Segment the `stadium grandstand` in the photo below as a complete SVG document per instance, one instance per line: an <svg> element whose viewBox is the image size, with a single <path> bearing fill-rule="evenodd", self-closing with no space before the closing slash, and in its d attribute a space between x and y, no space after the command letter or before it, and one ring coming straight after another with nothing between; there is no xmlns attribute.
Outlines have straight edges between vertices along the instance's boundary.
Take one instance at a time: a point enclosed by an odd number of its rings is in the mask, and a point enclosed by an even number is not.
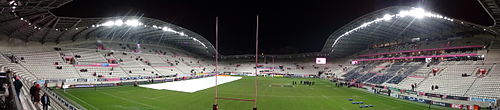
<svg viewBox="0 0 500 110"><path fill-rule="evenodd" d="M497 0L477 0L495 23L490 27L463 20L448 17L424 8L404 6L393 6L374 11L357 18L339 28L328 36L321 51L278 55L261 53L236 55L219 55L218 38L212 42L205 37L190 30L159 19L141 16L117 16L86 18L58 16L49 11L75 1L71 0L0 0L0 86L0 110L113 110L117 109L150 110L209 110L261 109L268 110L321 110L354 109L394 110L449 109L499 109L500 89L500 49L499 28L497 22L500 18L499 5ZM257 37L258 33L258 15L257 20Z"/></svg>

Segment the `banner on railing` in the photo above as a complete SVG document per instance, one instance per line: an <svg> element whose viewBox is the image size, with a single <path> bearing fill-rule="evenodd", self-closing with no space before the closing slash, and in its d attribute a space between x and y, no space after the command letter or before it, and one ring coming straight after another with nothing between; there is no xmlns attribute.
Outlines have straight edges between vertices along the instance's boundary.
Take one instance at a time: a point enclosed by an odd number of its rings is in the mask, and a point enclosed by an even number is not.
<svg viewBox="0 0 500 110"><path fill-rule="evenodd" d="M413 97L405 96L400 95L400 98L403 99L413 101L423 103L428 104L432 101L429 100L418 98Z"/></svg>
<svg viewBox="0 0 500 110"><path fill-rule="evenodd" d="M470 98L468 97L454 96L447 96L446 99L451 99L458 100L462 100L466 101Z"/></svg>
<svg viewBox="0 0 500 110"><path fill-rule="evenodd" d="M107 84L95 84L96 87L109 87L116 86L116 84L114 83L109 83Z"/></svg>
<svg viewBox="0 0 500 110"><path fill-rule="evenodd" d="M431 104L439 106L447 107L451 107L451 104L450 103L440 102L435 101L431 101Z"/></svg>
<svg viewBox="0 0 500 110"><path fill-rule="evenodd" d="M83 78L79 78L78 77L77 82L87 82L87 79Z"/></svg>
<svg viewBox="0 0 500 110"><path fill-rule="evenodd" d="M406 90L403 92L410 94L415 94L416 96L417 92L416 91Z"/></svg>
<svg viewBox="0 0 500 110"><path fill-rule="evenodd" d="M57 83L61 81L58 80L45 80L45 83Z"/></svg>
<svg viewBox="0 0 500 110"><path fill-rule="evenodd" d="M470 97L469 100L470 101L485 102L491 103L495 103L498 101L495 99L490 99L484 98Z"/></svg>
<svg viewBox="0 0 500 110"><path fill-rule="evenodd" d="M169 78L164 80L166 81L164 82L171 82L175 80L173 78Z"/></svg>
<svg viewBox="0 0 500 110"><path fill-rule="evenodd" d="M65 82L77 82L77 79L75 78L69 78L71 79L66 79Z"/></svg>
<svg viewBox="0 0 500 110"><path fill-rule="evenodd" d="M38 80L37 83L40 84L45 84L45 80Z"/></svg>
<svg viewBox="0 0 500 110"><path fill-rule="evenodd" d="M453 104L442 102L434 101L425 99L412 97L408 96L405 96L399 95L399 98L402 99L413 101L427 104L431 104L439 106L447 107L451 107L452 105Z"/></svg>
<svg viewBox="0 0 500 110"><path fill-rule="evenodd" d="M82 88L97 87L109 87L116 86L116 84L114 83L110 83L106 84L77 84L73 85L73 88Z"/></svg>
<svg viewBox="0 0 500 110"><path fill-rule="evenodd" d="M443 98L443 95L430 93L425 93L425 96L434 97L439 98Z"/></svg>
<svg viewBox="0 0 500 110"><path fill-rule="evenodd" d="M106 81L120 81L120 78L106 78Z"/></svg>
<svg viewBox="0 0 500 110"><path fill-rule="evenodd" d="M88 77L87 82L96 82L99 81L95 78L89 78Z"/></svg>
<svg viewBox="0 0 500 110"><path fill-rule="evenodd" d="M72 86L75 88L85 88L94 87L94 85L86 84L76 84Z"/></svg>
<svg viewBox="0 0 500 110"><path fill-rule="evenodd" d="M94 63L92 64L82 64L76 65L74 66L81 67L117 67L120 65L116 64L102 63Z"/></svg>

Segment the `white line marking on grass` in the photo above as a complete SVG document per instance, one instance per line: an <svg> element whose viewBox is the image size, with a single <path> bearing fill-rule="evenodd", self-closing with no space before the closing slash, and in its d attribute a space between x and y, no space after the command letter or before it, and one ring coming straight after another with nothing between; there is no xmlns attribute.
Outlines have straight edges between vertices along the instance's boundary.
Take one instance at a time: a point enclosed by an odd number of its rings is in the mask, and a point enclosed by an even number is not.
<svg viewBox="0 0 500 110"><path fill-rule="evenodd" d="M108 93L102 92L99 91L99 92L110 96L124 100L129 102L138 104L152 108L161 109L159 108L158 108L154 106L142 103L138 102L132 100L117 96L113 95Z"/></svg>
<svg viewBox="0 0 500 110"><path fill-rule="evenodd" d="M148 98L152 100L157 100L161 98L169 96L170 95L163 95L159 96L156 96L152 98Z"/></svg>
<svg viewBox="0 0 500 110"><path fill-rule="evenodd" d="M94 106L93 106L85 101L75 96L68 92L67 94L71 96L72 97L73 97L82 102L97 110L101 110L99 109Z"/></svg>
<svg viewBox="0 0 500 110"><path fill-rule="evenodd" d="M322 95L323 98L328 99L329 99L329 97L324 95Z"/></svg>
<svg viewBox="0 0 500 110"><path fill-rule="evenodd" d="M344 110L348 110L342 106L339 106Z"/></svg>
<svg viewBox="0 0 500 110"><path fill-rule="evenodd" d="M123 109L124 110L128 108L120 105L112 105L112 106Z"/></svg>

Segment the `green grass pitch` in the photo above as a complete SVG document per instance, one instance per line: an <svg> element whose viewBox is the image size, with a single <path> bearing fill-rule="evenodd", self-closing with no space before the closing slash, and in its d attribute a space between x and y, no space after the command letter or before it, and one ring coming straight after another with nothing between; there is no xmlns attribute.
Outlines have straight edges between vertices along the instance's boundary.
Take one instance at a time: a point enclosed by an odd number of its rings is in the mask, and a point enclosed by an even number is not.
<svg viewBox="0 0 500 110"><path fill-rule="evenodd" d="M326 80L316 79L288 78L274 78L258 77L258 99L257 104L259 110L354 110L358 109L375 110L427 110L428 105L369 93L360 89L340 87L335 87L335 85ZM61 89L55 91L90 110L96 109L103 110L211 110L214 99L214 87L193 93L188 93L164 90L157 90L145 88L129 86L122 86L120 87L106 87L94 89L95 88L86 88L68 89L64 94ZM252 99L254 92L254 77L243 77L243 79L228 83L219 86L219 97L225 97ZM247 102L228 100L219 100L219 106L220 110L249 110L253 107L252 102ZM294 81L299 81L304 80L315 81L315 85L311 86L301 85L296 85L293 87L281 87L272 85L287 85ZM362 101L366 104L371 104L376 107L364 108L359 108L357 104L351 104L351 101L347 101L348 98L352 98L356 101ZM432 109L441 110L451 108L432 106Z"/></svg>

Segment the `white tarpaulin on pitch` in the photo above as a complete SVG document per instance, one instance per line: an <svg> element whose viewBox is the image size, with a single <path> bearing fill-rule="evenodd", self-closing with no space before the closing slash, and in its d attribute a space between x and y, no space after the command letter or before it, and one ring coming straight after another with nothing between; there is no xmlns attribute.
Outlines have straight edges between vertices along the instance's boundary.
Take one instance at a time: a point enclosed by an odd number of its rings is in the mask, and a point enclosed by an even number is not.
<svg viewBox="0 0 500 110"><path fill-rule="evenodd" d="M138 85L141 87L150 88L160 90L170 90L183 92L187 92L191 93L209 88L214 87L215 85L215 77L208 77L204 78L194 79L179 81L169 82L154 84L142 85ZM241 79L241 77L233 76L218 76L217 81L218 82L217 85L218 85L230 82Z"/></svg>

